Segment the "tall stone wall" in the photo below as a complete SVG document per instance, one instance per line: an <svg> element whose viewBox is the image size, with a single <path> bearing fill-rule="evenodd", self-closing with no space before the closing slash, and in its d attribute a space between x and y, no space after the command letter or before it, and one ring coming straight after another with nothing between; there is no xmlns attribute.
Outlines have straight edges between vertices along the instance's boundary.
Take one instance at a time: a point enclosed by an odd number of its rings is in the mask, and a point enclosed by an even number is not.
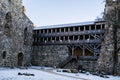
<svg viewBox="0 0 120 80"><path fill-rule="evenodd" d="M120 60L119 62L120 57L119 54L120 54L119 50L117 53L117 51L120 47L119 41L120 39L120 34L119 36L120 30L120 15L119 17L120 13L120 4L119 0L114 1L112 0L106 0L105 15L106 24L105 29L105 35L104 42L102 43L100 56L98 60L98 65L99 63L98 68L100 72L103 72L109 74L116 74L120 75Z"/></svg>
<svg viewBox="0 0 120 80"><path fill-rule="evenodd" d="M33 52L32 57L33 55L32 61L32 65L47 66L58 66L60 62L64 61L69 55L70 52L69 51L67 46L61 45L49 45L45 46L33 46Z"/></svg>
<svg viewBox="0 0 120 80"><path fill-rule="evenodd" d="M98 67L99 65L98 69L99 67L100 72L104 72L110 74L113 72L113 56L114 48L114 44L112 44L113 40L113 32L112 25L107 25L104 27L106 27L105 31L105 35L104 42L102 43L100 56L98 60L98 65L99 63Z"/></svg>
<svg viewBox="0 0 120 80"><path fill-rule="evenodd" d="M18 66L18 62L19 63L20 63L19 65L22 66L28 64L26 63L30 63L30 55L32 51L31 50L32 34L32 28L33 24L32 23L26 16L23 12L22 0L0 0L0 45L1 43L0 48L0 66ZM26 44L25 45L25 40L28 43ZM20 52L21 54L21 56L17 56L19 55ZM17 59L20 58L22 59ZM19 61L20 60L22 61Z"/></svg>
<svg viewBox="0 0 120 80"><path fill-rule="evenodd" d="M62 63L64 64L66 62L67 58L71 58L68 56L71 56L70 48L69 48L65 45L48 45L44 46L33 46L32 59L32 65L41 66L48 66L55 67L53 66L60 67L58 66ZM75 58L73 59L64 65L63 67L67 69L77 69L79 65L83 65L81 66L86 70L91 71L95 71L95 69L97 65L97 61L91 61L76 59Z"/></svg>

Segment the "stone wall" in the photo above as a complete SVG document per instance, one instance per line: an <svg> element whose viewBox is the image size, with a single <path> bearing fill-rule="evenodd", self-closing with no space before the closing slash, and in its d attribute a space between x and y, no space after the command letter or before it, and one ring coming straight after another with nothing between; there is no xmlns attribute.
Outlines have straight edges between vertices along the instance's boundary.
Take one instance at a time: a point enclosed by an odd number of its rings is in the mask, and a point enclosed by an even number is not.
<svg viewBox="0 0 120 80"><path fill-rule="evenodd" d="M120 63L119 59L120 59L119 55L120 51L116 52L114 51L117 51L118 48L120 48L119 39L120 41L120 34L119 36L120 30L120 15L119 17L120 13L120 4L119 0L114 1L112 0L106 0L105 13L106 26L105 27L105 35L104 42L102 43L100 56L98 60L98 70L101 72L103 72L107 74L115 74L120 75ZM115 30L116 26L117 28L115 32ZM117 46L114 45L116 45L117 43ZM115 43L116 41L116 44Z"/></svg>
<svg viewBox="0 0 120 80"><path fill-rule="evenodd" d="M24 15L23 11L22 0L0 0L0 45L1 43L0 48L0 66L18 66L18 62L20 62L21 63L21 67L23 65L29 64L30 62L31 47L32 37L32 28L33 24L32 23L26 16L27 15ZM18 61L18 54L21 53L23 58L22 60L21 58L21 61ZM29 43L25 44L25 41L28 40L27 42ZM22 61L22 63L21 62Z"/></svg>
<svg viewBox="0 0 120 80"><path fill-rule="evenodd" d="M22 22L23 32L24 37L23 35L23 45L24 57L25 61L24 59L25 65L27 65L31 64L31 60L32 48L32 44L33 40L32 36L33 24L27 16L23 13L22 18L23 18Z"/></svg>
<svg viewBox="0 0 120 80"><path fill-rule="evenodd" d="M98 66L97 61L78 61L79 65L82 65L83 69L84 69L90 72L95 72L96 70L97 64Z"/></svg>
<svg viewBox="0 0 120 80"><path fill-rule="evenodd" d="M46 46L33 46L33 52L32 57L33 55L32 61L32 65L47 66L58 66L60 62L62 62L68 57L69 53L68 47L63 45L48 45Z"/></svg>
<svg viewBox="0 0 120 80"><path fill-rule="evenodd" d="M45 46L33 46L32 62L32 65L43 66L53 66L51 67L57 66L55 67L59 66L59 63L60 65L62 61L63 65L66 60L71 54L70 50L69 49L66 45L47 45ZM95 71L95 69L97 65L97 61L86 61L73 59L65 65L64 68L69 69L77 69L78 67L78 65L82 65L82 67L86 70L91 71Z"/></svg>
<svg viewBox="0 0 120 80"><path fill-rule="evenodd" d="M114 34L112 33L113 31L112 27L111 25L108 29L108 27L106 24L106 29L104 41L102 44L100 56L98 60L98 65L99 63L98 67L99 65L98 69L99 67L100 72L104 72L110 74L113 72L113 59L114 45L109 43L113 42L113 36L110 36Z"/></svg>

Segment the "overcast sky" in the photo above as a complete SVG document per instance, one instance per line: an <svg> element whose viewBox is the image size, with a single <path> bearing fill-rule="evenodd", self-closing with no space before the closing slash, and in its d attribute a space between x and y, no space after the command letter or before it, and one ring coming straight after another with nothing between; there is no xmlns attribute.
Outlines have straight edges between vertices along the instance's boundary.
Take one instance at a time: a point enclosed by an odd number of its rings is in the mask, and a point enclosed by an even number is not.
<svg viewBox="0 0 120 80"><path fill-rule="evenodd" d="M53 25L58 24L71 23L80 22L91 21L95 20L97 16L101 16L101 15L104 10L104 4L105 4L104 0L23 0L23 4L26 8L27 12L27 15L32 21L36 26L40 26Z"/></svg>

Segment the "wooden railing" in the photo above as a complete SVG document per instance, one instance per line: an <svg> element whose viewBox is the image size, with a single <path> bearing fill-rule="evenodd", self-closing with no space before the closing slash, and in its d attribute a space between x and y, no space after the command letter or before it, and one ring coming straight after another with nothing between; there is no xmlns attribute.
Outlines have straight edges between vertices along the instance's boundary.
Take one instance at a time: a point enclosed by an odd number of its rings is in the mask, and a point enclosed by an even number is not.
<svg viewBox="0 0 120 80"><path fill-rule="evenodd" d="M62 68L66 65L72 60L74 59L75 60L78 58L75 56L70 56L68 57L63 61L60 63L59 64L57 67Z"/></svg>
<svg viewBox="0 0 120 80"><path fill-rule="evenodd" d="M72 45L83 44L87 43L85 44L100 44L101 42L101 40L99 39L94 39L92 40L82 40L76 41L78 40L70 41L61 41L63 42L59 41L51 42L52 41L46 42L33 42L33 45Z"/></svg>
<svg viewBox="0 0 120 80"><path fill-rule="evenodd" d="M76 60L76 63L78 59L79 60L85 61L83 60L87 61L85 60L96 61L98 58L95 56L70 56L68 57L63 61L60 63L59 64L57 67L62 68L66 65L73 60Z"/></svg>
<svg viewBox="0 0 120 80"><path fill-rule="evenodd" d="M83 35L92 34L100 34L104 33L104 30L90 30L86 31L82 31L70 32L61 32L53 33L49 33L37 34L33 34L34 37L52 37L55 36L53 37L58 36L68 36L77 35L81 35L85 34Z"/></svg>

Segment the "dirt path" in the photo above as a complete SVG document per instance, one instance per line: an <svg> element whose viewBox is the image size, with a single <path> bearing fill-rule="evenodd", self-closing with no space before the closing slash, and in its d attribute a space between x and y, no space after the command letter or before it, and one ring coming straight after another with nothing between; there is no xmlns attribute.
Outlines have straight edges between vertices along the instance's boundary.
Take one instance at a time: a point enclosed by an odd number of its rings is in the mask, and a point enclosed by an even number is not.
<svg viewBox="0 0 120 80"><path fill-rule="evenodd" d="M73 78L79 80L91 80L89 79L81 78L73 76L61 74L54 72L52 71L55 69L45 69L47 70L43 69L33 68L30 69L34 69L39 70L41 71L49 73L56 75L62 76L70 78Z"/></svg>

